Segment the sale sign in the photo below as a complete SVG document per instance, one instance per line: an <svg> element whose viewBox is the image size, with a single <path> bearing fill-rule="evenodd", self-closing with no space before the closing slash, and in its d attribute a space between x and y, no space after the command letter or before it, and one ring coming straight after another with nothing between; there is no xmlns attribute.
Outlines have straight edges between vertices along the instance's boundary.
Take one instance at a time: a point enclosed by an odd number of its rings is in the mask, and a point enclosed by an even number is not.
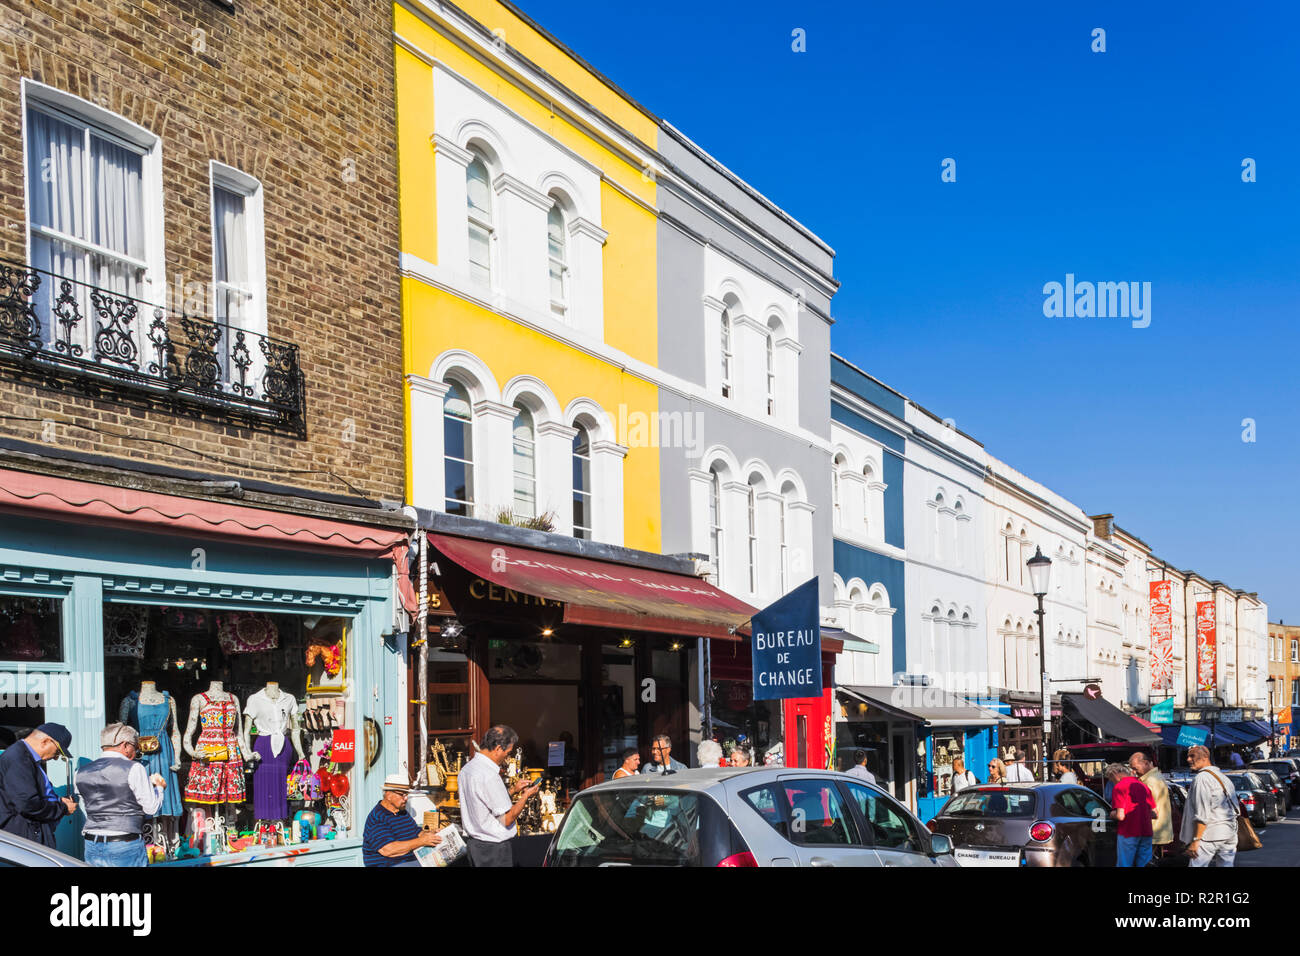
<svg viewBox="0 0 1300 956"><path fill-rule="evenodd" d="M1215 693L1217 678L1216 604L1211 600L1196 603L1197 659L1197 688L1199 692Z"/></svg>
<svg viewBox="0 0 1300 956"><path fill-rule="evenodd" d="M1172 585L1169 580L1149 582L1150 657L1151 689L1155 691L1165 691L1173 689Z"/></svg>

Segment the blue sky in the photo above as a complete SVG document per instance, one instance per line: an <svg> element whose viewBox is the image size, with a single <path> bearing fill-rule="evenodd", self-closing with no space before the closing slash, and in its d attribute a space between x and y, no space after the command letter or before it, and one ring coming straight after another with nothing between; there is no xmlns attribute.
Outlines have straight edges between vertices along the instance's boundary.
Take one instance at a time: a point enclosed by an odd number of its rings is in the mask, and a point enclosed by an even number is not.
<svg viewBox="0 0 1300 956"><path fill-rule="evenodd" d="M650 6L579 0L522 0L525 11L650 109L669 120L833 246L842 289L833 301L833 349L983 442L990 452L1093 513L1108 512L1172 563L1262 595L1274 620L1300 621L1292 557L1300 534L1294 480L1300 471L1295 319L1300 298L1300 192L1294 167L1300 152L1300 15L1295 4L969 3L660 3ZM1045 318L1042 286L1068 273L1080 280L1151 282L1151 325L1137 330L1123 318ZM940 182L941 161L956 159L956 183ZM1106 30L1106 53L1092 53L1092 30ZM1242 160L1257 163L1257 182L1242 183ZM790 49L795 28L806 31L806 53ZM1256 422L1256 442L1241 440L1246 417Z"/></svg>

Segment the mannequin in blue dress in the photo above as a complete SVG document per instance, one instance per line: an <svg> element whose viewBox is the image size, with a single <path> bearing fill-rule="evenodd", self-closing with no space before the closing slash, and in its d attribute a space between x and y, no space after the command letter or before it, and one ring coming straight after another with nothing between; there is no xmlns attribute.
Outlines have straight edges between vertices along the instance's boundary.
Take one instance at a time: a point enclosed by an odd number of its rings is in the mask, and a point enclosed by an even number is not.
<svg viewBox="0 0 1300 956"><path fill-rule="evenodd" d="M157 736L160 748L152 754L141 754L139 758L149 772L161 774L167 781L163 805L152 821L146 821L146 829L153 829L152 841L173 850L178 836L178 819L182 809L176 774L179 770L180 732L175 701L168 693L159 691L154 681L142 681L139 691L130 691L120 705L119 719L133 727L143 736Z"/></svg>

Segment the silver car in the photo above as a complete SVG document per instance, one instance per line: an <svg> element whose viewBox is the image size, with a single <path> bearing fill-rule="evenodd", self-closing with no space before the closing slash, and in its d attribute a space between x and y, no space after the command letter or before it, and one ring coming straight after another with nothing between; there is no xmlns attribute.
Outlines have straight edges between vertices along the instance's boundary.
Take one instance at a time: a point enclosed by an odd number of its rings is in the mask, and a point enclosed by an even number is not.
<svg viewBox="0 0 1300 956"><path fill-rule="evenodd" d="M68 855L35 842L0 830L0 867L80 867L88 865Z"/></svg>
<svg viewBox="0 0 1300 956"><path fill-rule="evenodd" d="M882 789L840 772L789 768L707 768L666 775L637 775L596 785L578 794L548 848L544 867L610 866L697 866L701 867L812 866L866 866L957 867L949 837L930 833L910 811Z"/></svg>

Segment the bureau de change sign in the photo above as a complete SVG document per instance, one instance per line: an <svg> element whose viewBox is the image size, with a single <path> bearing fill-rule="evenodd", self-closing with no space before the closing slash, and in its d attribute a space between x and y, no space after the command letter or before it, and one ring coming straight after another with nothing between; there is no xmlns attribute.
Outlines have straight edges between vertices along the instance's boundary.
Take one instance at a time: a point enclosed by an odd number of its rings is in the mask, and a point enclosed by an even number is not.
<svg viewBox="0 0 1300 956"><path fill-rule="evenodd" d="M751 645L753 668L753 698L757 700L814 697L822 695L821 647L819 617L819 594L818 579L814 577L755 615L751 622Z"/></svg>

